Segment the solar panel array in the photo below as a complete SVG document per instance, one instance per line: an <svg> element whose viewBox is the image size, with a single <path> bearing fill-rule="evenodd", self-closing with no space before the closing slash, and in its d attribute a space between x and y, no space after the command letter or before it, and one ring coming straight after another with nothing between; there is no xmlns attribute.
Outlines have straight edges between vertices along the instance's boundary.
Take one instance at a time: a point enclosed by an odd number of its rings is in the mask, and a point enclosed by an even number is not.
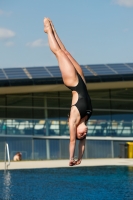
<svg viewBox="0 0 133 200"><path fill-rule="evenodd" d="M113 71L106 65L89 65L89 68L92 69L93 72L95 76L98 75L111 75L115 74L114 71Z"/></svg>
<svg viewBox="0 0 133 200"><path fill-rule="evenodd" d="M33 79L46 78L50 78L54 77L55 78L59 78L61 77L61 73L59 67L57 66L43 66L41 67L36 67L18 68L8 68L0 69L0 80L25 79ZM117 75L133 74L133 63L129 63L125 64L109 64L91 65L81 65L81 67L85 76L92 76Z"/></svg>
<svg viewBox="0 0 133 200"><path fill-rule="evenodd" d="M53 67L55 66L49 66L51 67L46 67L47 71L48 70L52 77L61 77L61 73L59 67L57 66Z"/></svg>
<svg viewBox="0 0 133 200"><path fill-rule="evenodd" d="M31 75L32 78L46 78L50 77L50 75L46 70L44 67L28 67L30 68L26 68L27 72Z"/></svg>
<svg viewBox="0 0 133 200"><path fill-rule="evenodd" d="M22 68L7 68L3 69L5 73L6 77L8 77L8 79L27 79L28 78L26 74Z"/></svg>
<svg viewBox="0 0 133 200"><path fill-rule="evenodd" d="M6 79L6 78L5 74L4 74L2 69L0 69L0 80L2 80Z"/></svg>

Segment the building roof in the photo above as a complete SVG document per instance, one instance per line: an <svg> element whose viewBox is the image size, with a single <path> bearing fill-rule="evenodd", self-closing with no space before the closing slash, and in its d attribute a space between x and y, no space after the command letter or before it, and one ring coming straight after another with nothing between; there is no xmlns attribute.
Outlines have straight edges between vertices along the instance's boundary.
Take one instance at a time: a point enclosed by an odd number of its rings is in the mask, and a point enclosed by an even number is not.
<svg viewBox="0 0 133 200"><path fill-rule="evenodd" d="M12 68L6 68L0 69L0 85L1 87L14 86L18 86L39 85L59 84L63 84L61 74L58 66L40 66L38 67L32 67ZM109 64L85 65L81 65L81 67L85 76L87 84L88 83L107 82L110 81L122 81L133 80L133 63L121 63L119 64Z"/></svg>
<svg viewBox="0 0 133 200"><path fill-rule="evenodd" d="M64 86L59 68L58 66L41 66L37 67L32 67L12 68L8 68L0 69L0 94L9 94L26 93L51 92L68 91L68 88ZM85 65L81 65L81 67L85 76L87 88L88 90L111 89L129 88L133 88L133 63L123 63L125 64L119 63L121 64L109 64Z"/></svg>

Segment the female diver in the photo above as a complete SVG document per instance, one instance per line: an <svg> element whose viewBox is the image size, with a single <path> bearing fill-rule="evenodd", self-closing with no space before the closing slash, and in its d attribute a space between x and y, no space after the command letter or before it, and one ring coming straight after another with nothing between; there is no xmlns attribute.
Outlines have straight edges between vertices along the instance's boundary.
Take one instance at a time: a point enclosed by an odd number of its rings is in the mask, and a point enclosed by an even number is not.
<svg viewBox="0 0 133 200"><path fill-rule="evenodd" d="M88 128L87 128L86 124L90 117L92 113L92 109L91 100L88 93L86 86L85 78L83 74L83 72L81 68L77 62L66 49L65 47L58 36L52 22L49 18L44 18L44 32L47 33L48 37L49 46L51 50L55 55L58 61L59 66L62 76L63 81L66 87L68 87L72 92L72 104L70 112L69 121L68 120L70 135L69 153L70 157L69 166L77 165L80 164L82 159L85 147L86 136ZM76 141L77 138L79 141L79 150L78 157L77 161L74 160L74 156Z"/></svg>

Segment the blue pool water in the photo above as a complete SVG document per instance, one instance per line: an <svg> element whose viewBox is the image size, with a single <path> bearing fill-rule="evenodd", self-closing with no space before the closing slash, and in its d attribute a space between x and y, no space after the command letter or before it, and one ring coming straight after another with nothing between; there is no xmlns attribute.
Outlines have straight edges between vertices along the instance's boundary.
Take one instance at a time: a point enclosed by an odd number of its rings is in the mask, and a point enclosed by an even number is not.
<svg viewBox="0 0 133 200"><path fill-rule="evenodd" d="M47 169L13 170L7 171L5 174L4 171L0 171L0 200L133 200L133 167L127 167L119 166L117 167L113 166L108 167L76 167Z"/></svg>

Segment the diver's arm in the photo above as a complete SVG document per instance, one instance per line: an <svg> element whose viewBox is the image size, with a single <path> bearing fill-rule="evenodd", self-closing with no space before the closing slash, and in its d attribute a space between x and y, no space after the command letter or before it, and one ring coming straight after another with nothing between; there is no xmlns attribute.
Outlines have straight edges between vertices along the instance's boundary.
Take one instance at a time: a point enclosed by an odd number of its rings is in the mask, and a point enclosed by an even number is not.
<svg viewBox="0 0 133 200"><path fill-rule="evenodd" d="M74 121L73 120L69 120L69 125L70 137L69 152L70 156L70 160L74 160L74 156L76 141L76 125Z"/></svg>

